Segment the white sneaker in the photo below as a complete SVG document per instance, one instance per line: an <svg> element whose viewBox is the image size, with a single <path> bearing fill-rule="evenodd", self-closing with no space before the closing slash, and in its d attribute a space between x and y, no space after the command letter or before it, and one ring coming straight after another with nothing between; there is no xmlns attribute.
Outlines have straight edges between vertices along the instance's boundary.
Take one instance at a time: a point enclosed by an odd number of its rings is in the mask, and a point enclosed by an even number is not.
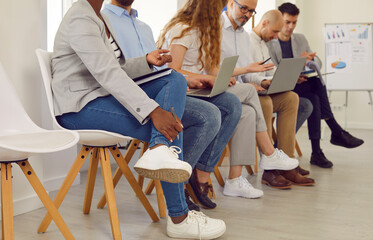
<svg viewBox="0 0 373 240"><path fill-rule="evenodd" d="M170 217L168 217L167 226L167 235L172 238L195 239L214 239L219 237L224 234L225 230L226 230L226 226L223 220L216 219L210 218L205 215L201 212L198 212L193 210L188 212L187 218L182 222L178 224L173 223Z"/></svg>
<svg viewBox="0 0 373 240"><path fill-rule="evenodd" d="M260 163L260 167L265 170L290 170L295 168L299 165L299 161L296 159L288 157L283 151L276 148L274 153L270 156L267 156L263 154L262 155Z"/></svg>
<svg viewBox="0 0 373 240"><path fill-rule="evenodd" d="M223 194L227 196L241 197L248 198L258 198L262 196L263 196L263 191L258 189L256 189L249 183L247 179L241 176L240 177L229 180L228 178L225 182L224 191L223 189Z"/></svg>
<svg viewBox="0 0 373 240"><path fill-rule="evenodd" d="M178 159L178 154L181 153L181 148L175 146L168 147L164 145L150 150L149 148L137 162L134 167L137 173L145 177L173 183L178 183L187 181L190 177L192 171L192 167L189 163L182 161Z"/></svg>

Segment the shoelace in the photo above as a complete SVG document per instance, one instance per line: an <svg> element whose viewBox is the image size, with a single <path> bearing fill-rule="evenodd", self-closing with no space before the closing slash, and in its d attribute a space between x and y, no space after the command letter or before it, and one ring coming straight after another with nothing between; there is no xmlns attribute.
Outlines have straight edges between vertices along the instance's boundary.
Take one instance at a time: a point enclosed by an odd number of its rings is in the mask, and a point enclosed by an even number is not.
<svg viewBox="0 0 373 240"><path fill-rule="evenodd" d="M249 183L247 179L242 177L243 176L240 176L239 181L239 186L242 187L242 186L247 187L250 189L251 189L255 188Z"/></svg>
<svg viewBox="0 0 373 240"><path fill-rule="evenodd" d="M178 153L179 155L182 151L180 147L174 146L170 146L172 147L169 147L170 152L177 158L178 158Z"/></svg>
<svg viewBox="0 0 373 240"><path fill-rule="evenodd" d="M207 216L202 213L203 212L199 212L192 210L188 212L187 223L192 222L196 222L198 225L198 230L199 238L200 240L202 239L201 230L201 225L205 225L207 222Z"/></svg>
<svg viewBox="0 0 373 240"><path fill-rule="evenodd" d="M282 160L289 160L289 158L285 156L288 156L282 151L284 150L277 149L276 150L278 153L279 158Z"/></svg>

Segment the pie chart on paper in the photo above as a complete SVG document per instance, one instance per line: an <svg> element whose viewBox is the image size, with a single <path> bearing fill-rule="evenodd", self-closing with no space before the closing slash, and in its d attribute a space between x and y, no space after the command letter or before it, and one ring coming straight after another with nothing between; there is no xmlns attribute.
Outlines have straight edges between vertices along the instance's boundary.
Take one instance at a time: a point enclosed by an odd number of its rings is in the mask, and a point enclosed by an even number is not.
<svg viewBox="0 0 373 240"><path fill-rule="evenodd" d="M346 67L346 63L342 61L337 61L335 62L334 62L331 64L332 68L338 69L342 69Z"/></svg>

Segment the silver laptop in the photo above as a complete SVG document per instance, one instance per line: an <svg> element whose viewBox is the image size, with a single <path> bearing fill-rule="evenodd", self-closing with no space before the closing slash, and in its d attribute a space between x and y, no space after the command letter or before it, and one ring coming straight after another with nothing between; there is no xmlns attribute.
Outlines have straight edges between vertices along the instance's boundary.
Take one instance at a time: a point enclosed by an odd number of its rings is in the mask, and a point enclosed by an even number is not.
<svg viewBox="0 0 373 240"><path fill-rule="evenodd" d="M221 65L217 76L214 85L211 89L207 88L201 89L190 89L190 91L186 94L190 96L207 97L213 97L224 92L228 87L229 85L230 79L232 76L236 63L238 59L238 56L234 56L225 58L224 59Z"/></svg>
<svg viewBox="0 0 373 240"><path fill-rule="evenodd" d="M266 91L259 91L258 94L261 95L266 95L284 92L293 90L306 62L306 58L286 58L281 60L276 70L271 83L269 87Z"/></svg>

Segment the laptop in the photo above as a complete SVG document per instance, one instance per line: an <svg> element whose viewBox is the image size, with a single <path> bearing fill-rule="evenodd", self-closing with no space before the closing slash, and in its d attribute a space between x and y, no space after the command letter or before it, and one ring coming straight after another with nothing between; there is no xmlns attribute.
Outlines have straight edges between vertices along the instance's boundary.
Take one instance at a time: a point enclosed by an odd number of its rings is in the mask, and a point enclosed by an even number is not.
<svg viewBox="0 0 373 240"><path fill-rule="evenodd" d="M269 87L266 91L258 91L259 96L284 92L293 90L304 67L306 62L306 58L286 58L281 60L276 70L271 83Z"/></svg>
<svg viewBox="0 0 373 240"><path fill-rule="evenodd" d="M196 89L190 89L190 91L186 93L188 96L209 97L213 97L222 93L227 89L229 85L230 79L231 78L238 59L238 56L234 56L230 57L225 57L221 65L217 76L214 84L212 88Z"/></svg>

